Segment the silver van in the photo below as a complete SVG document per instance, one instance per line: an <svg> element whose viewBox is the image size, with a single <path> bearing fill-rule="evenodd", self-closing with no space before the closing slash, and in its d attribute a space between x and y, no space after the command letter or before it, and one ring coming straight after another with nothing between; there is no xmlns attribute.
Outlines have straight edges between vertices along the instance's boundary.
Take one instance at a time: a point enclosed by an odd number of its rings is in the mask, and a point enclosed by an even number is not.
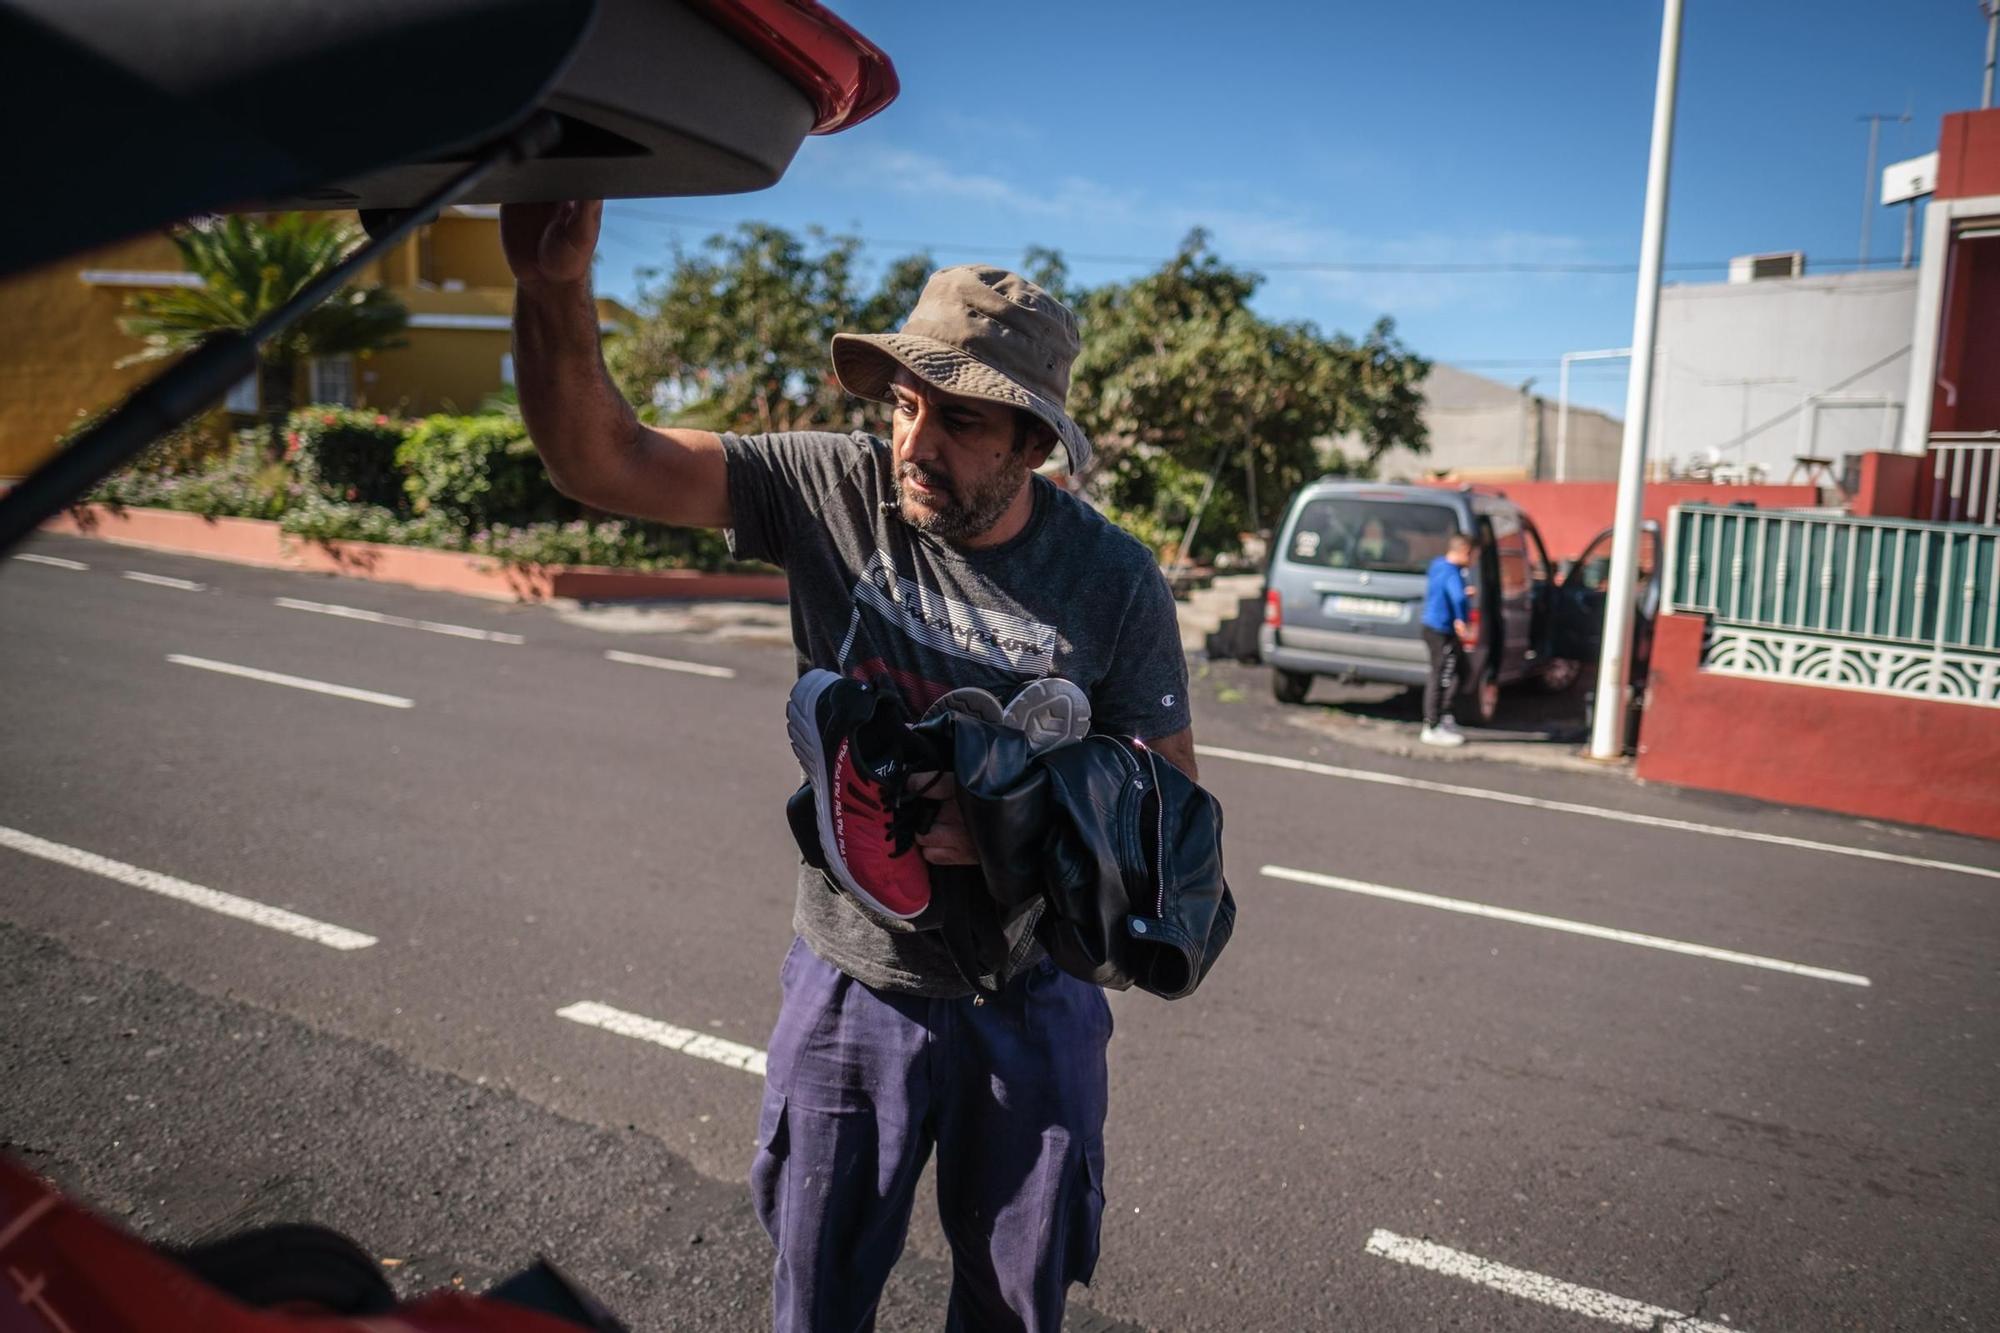
<svg viewBox="0 0 2000 1333"><path fill-rule="evenodd" d="M1480 556L1471 573L1473 642L1462 698L1453 710L1464 722L1487 723L1495 712L1501 687L1532 679L1554 693L1569 688L1602 642L1603 588L1590 588L1583 569L1607 563L1579 560L1575 577L1560 581L1533 520L1503 495L1435 487L1324 480L1304 486L1289 505L1267 569L1265 617L1259 638L1262 660L1273 668L1273 692L1281 703L1303 702L1316 675L1422 687L1429 665L1420 625L1429 565L1457 531L1479 542ZM1648 580L1657 563L1658 525L1649 524L1642 540L1641 573ZM1609 532L1590 543L1589 552L1609 552Z"/></svg>

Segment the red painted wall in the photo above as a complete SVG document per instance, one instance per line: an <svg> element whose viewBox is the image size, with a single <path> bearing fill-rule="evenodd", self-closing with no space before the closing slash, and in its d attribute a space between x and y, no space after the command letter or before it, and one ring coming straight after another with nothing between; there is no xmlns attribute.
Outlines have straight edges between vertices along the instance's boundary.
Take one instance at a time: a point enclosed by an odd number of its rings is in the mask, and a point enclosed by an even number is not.
<svg viewBox="0 0 2000 1333"><path fill-rule="evenodd" d="M1616 504L1616 482L1512 482L1475 487L1484 493L1504 495L1524 508L1542 535L1551 559L1559 561L1578 556L1594 537L1612 525ZM1653 483L1645 488L1644 517L1665 523L1668 511L1674 504L1698 502L1721 506L1746 500L1764 508L1794 508L1819 504L1818 492L1813 486L1723 486L1695 483ZM1431 483L1447 489L1456 488L1457 483Z"/></svg>
<svg viewBox="0 0 2000 1333"><path fill-rule="evenodd" d="M2000 108L1954 113L1942 118L1936 198L1964 198L2000 194Z"/></svg>
<svg viewBox="0 0 2000 1333"><path fill-rule="evenodd" d="M1857 517L1912 518L1921 516L1924 501L1920 493L1920 480L1927 475L1924 465L1928 456L1872 451L1861 455L1859 487L1856 494L1850 498L1849 511Z"/></svg>
<svg viewBox="0 0 2000 1333"><path fill-rule="evenodd" d="M1722 675L1699 670L1704 620L1695 616L1667 615L1657 625L1636 770L1643 779L2000 839L2000 709Z"/></svg>

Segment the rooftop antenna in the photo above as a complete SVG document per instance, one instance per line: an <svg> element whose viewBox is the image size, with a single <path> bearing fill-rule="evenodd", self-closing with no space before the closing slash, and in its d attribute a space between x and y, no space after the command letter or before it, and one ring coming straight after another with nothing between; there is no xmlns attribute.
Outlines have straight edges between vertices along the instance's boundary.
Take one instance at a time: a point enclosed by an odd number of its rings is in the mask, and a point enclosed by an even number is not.
<svg viewBox="0 0 2000 1333"><path fill-rule="evenodd" d="M1906 124L1911 120L1911 112L1907 107L1902 113L1867 113L1856 118L1869 123L1869 138L1864 183L1864 199L1861 226L1858 268L1864 270L1869 267L1873 212L1877 206L1876 194L1878 187L1876 168L1879 146L1879 132L1881 123L1886 120Z"/></svg>

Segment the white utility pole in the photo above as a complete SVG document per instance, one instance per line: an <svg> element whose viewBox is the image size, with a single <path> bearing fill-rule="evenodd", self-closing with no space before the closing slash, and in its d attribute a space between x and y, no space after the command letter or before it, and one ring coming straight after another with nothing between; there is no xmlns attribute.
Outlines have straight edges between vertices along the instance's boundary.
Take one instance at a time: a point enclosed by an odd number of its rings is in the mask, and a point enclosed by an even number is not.
<svg viewBox="0 0 2000 1333"><path fill-rule="evenodd" d="M1568 441L1569 379L1571 362L1576 361L1625 358L1630 356L1631 348L1619 348L1564 353L1560 359L1556 470L1555 481L1568 480Z"/></svg>
<svg viewBox="0 0 2000 1333"><path fill-rule="evenodd" d="M1992 108L1995 84L1996 52L2000 52L2000 0L1982 0L1982 7L1988 19L1988 28L1982 88L1982 109Z"/></svg>
<svg viewBox="0 0 2000 1333"><path fill-rule="evenodd" d="M1626 717L1627 670L1636 606L1638 556L1643 510L1644 471L1650 421L1655 346L1665 239L1683 0L1664 0L1663 17L1632 339L1632 365L1629 377L1612 550L1590 755L1607 761L1622 755Z"/></svg>

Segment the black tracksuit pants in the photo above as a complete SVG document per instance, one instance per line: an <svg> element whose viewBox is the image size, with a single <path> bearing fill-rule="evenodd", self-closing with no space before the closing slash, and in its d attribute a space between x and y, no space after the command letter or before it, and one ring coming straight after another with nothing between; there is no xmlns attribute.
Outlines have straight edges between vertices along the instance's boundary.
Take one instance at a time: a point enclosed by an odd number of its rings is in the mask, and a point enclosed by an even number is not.
<svg viewBox="0 0 2000 1333"><path fill-rule="evenodd" d="M1423 711L1424 725L1428 728L1437 726L1456 698L1463 660L1462 649L1456 633L1448 631L1441 632L1426 625L1421 632L1429 654L1430 667L1424 690Z"/></svg>

